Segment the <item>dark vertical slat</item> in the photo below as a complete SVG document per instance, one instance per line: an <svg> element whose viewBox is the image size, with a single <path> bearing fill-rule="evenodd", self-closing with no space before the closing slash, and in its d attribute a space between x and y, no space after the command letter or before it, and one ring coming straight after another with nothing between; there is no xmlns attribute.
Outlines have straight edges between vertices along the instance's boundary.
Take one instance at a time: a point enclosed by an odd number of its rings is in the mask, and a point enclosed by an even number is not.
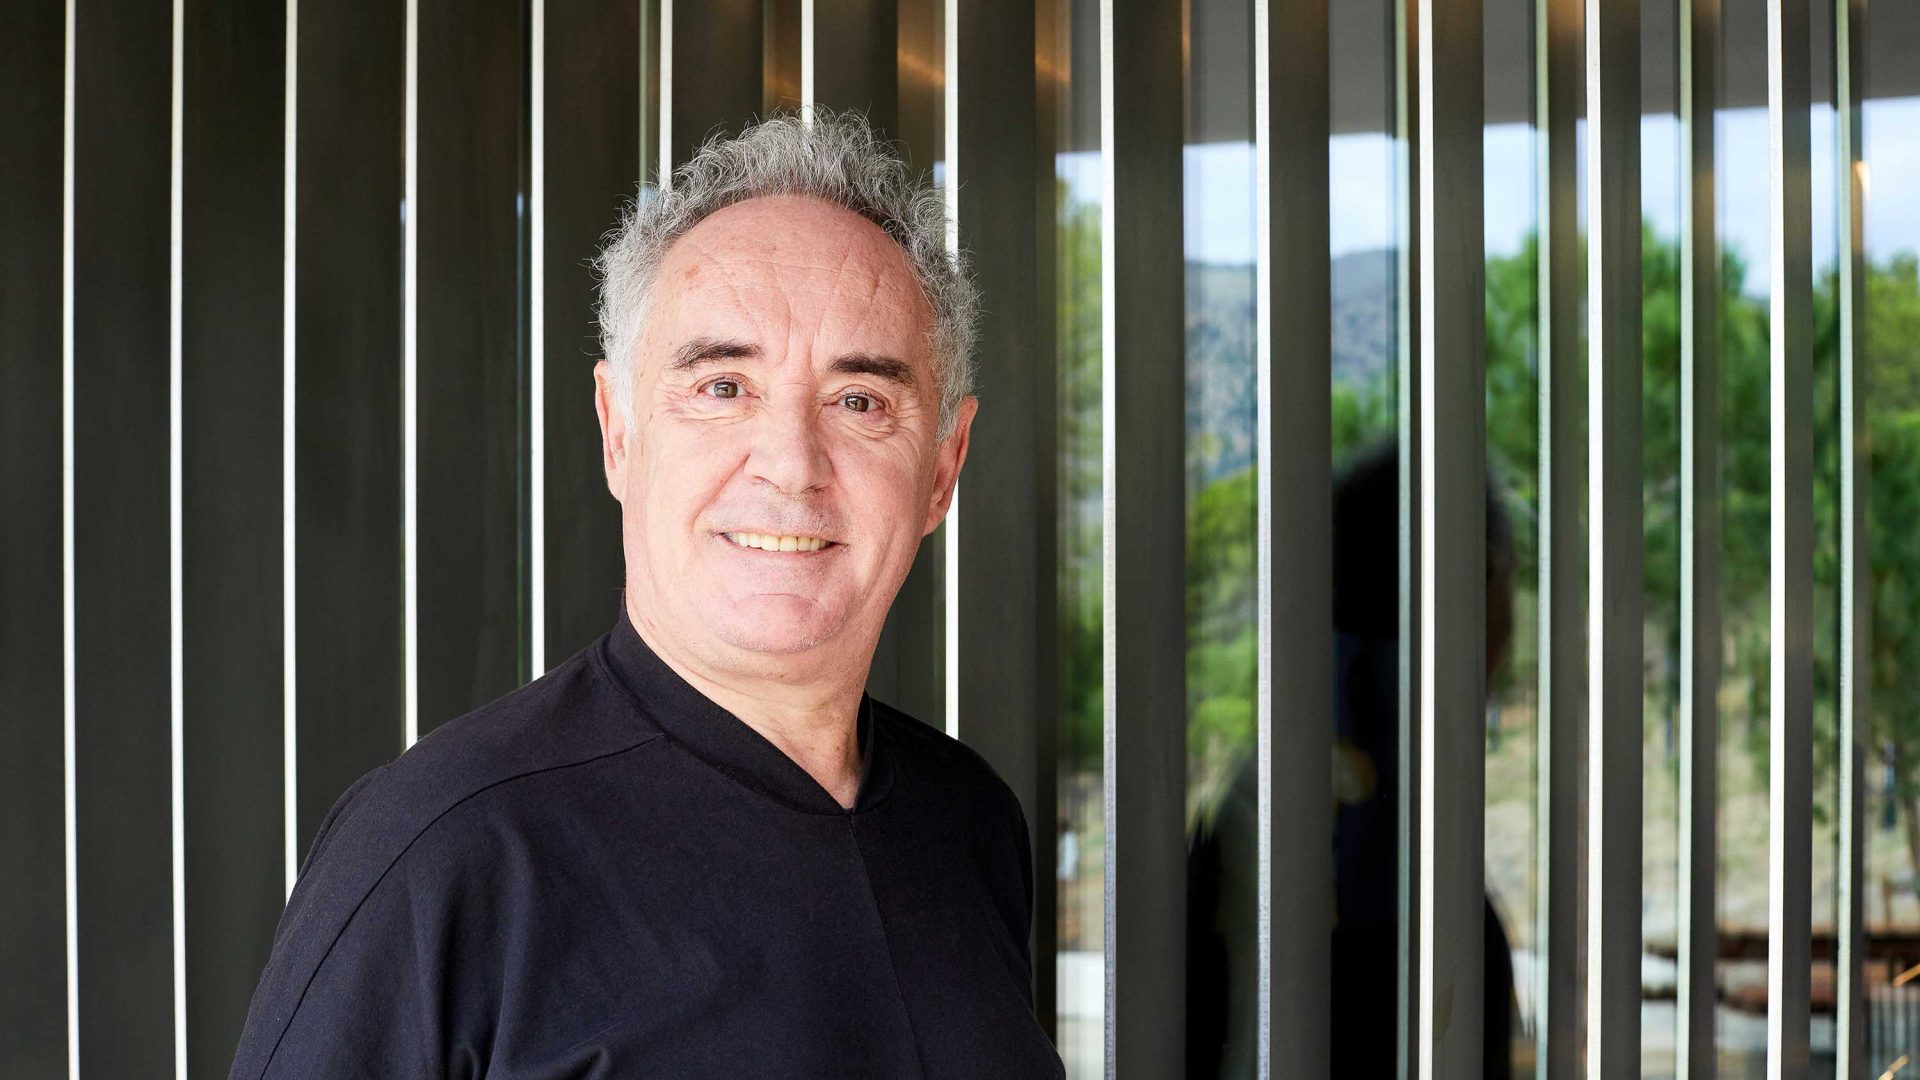
<svg viewBox="0 0 1920 1080"><path fill-rule="evenodd" d="M0 552L0 699L5 701L6 752L0 755L0 865L6 866L9 886L0 893L0 1016L7 1017L0 1043L0 1076L63 1077L67 1069L66 896L64 693L62 315L65 8L43 3L0 6L0 170L0 390Z"/></svg>
<svg viewBox="0 0 1920 1080"><path fill-rule="evenodd" d="M640 92L643 62L640 26L645 0L545 0L545 55L543 242L543 294L535 299L545 311L542 344L544 495L544 664L549 668L585 646L615 622L624 575L619 505L608 493L592 402L594 361L600 354L594 311L596 285L590 261L638 179L643 179L642 154L650 156Z"/></svg>
<svg viewBox="0 0 1920 1080"><path fill-rule="evenodd" d="M80 1060L87 1075L133 1078L171 1075L174 1050L171 802L170 382L172 12L168 7L81 3L76 10L74 51L73 334L75 801Z"/></svg>
<svg viewBox="0 0 1920 1080"><path fill-rule="evenodd" d="M183 747L188 1063L191 1076L220 1076L228 1067L284 901L282 541L282 233L284 210L285 6L232 0L196 0L186 5L182 235Z"/></svg>
<svg viewBox="0 0 1920 1080"><path fill-rule="evenodd" d="M637 162L637 173L642 183L656 183L660 172L668 164L662 156L662 136L668 122L664 107L666 88L664 81L668 58L663 47L663 11L669 0L634 0L640 9L637 15L639 43L637 98L639 103Z"/></svg>
<svg viewBox="0 0 1920 1080"><path fill-rule="evenodd" d="M895 114L890 133L909 162L909 167L916 175L928 172L935 160L944 157L945 66L944 0L897 0L894 93ZM1053 221L1049 210L1046 221Z"/></svg>
<svg viewBox="0 0 1920 1080"><path fill-rule="evenodd" d="M1419 377L1418 534L1419 587L1415 686L1420 748L1418 812L1419 880L1418 1070L1422 1077L1468 1077L1481 1073L1484 893L1485 527L1486 508L1482 142L1484 84L1479 61L1484 39L1480 3L1421 0L1416 115L1419 134L1411 196L1419 202L1416 282L1421 313L1415 338Z"/></svg>
<svg viewBox="0 0 1920 1080"><path fill-rule="evenodd" d="M1769 1080L1803 1080L1809 1071L1811 931L1812 635L1812 440L1811 267L1809 9L1808 0L1769 0L1767 5L1768 119L1770 142L1770 532L1769 919L1767 1044Z"/></svg>
<svg viewBox="0 0 1920 1080"><path fill-rule="evenodd" d="M959 91L957 214L962 248L970 252L984 310L975 351L980 409L974 421L963 485L993 496L969 501L957 553L961 583L993 583L991 587L959 590L959 729L963 739L982 753L1019 796L1032 838L1034 885L1033 966L1052 987L1055 893L1055 732L1053 704L1034 659L1053 632L1051 605L1035 601L1050 594L1054 562L1051 546L1038 545L1035 527L1054 483L1052 461L1040 457L1041 431L1053 418L1037 408L1040 385L1051 380L1051 365L1037 363L1036 313L1042 292L1036 247L1035 24L1033 0L968 0L959 10L956 72L949 73Z"/></svg>
<svg viewBox="0 0 1920 1080"><path fill-rule="evenodd" d="M1586 0L1588 154L1588 368L1589 616L1590 620L1588 902L1588 1076L1603 1080L1640 1074L1643 678L1641 365L1642 361L1640 167L1640 28L1638 0Z"/></svg>
<svg viewBox="0 0 1920 1080"><path fill-rule="evenodd" d="M711 134L740 131L763 107L763 0L659 0L663 7L663 47L670 51L670 70L663 74L662 107L668 117L667 146L670 159L660 164L666 170L683 163Z"/></svg>
<svg viewBox="0 0 1920 1080"><path fill-rule="evenodd" d="M943 661L945 638L944 611L945 583L944 557L948 532L944 525L924 538L908 573L889 610L870 665L868 693L937 728L947 728ZM949 515L957 518L962 511L955 509ZM954 507L960 507L960 496L956 496Z"/></svg>
<svg viewBox="0 0 1920 1080"><path fill-rule="evenodd" d="M884 139L903 135L899 82L899 0L843 0L809 5L811 24L804 27L800 66L801 103L862 112ZM952 531L944 526L925 538L886 618L870 667L869 692L931 725L949 727L944 679L946 548ZM908 160L929 163L943 157L942 94L935 94L921 103L932 108L931 115L916 116L911 126L919 141L903 149ZM930 59L944 67L944 33ZM957 495L949 521L962 519L962 499ZM769 77L779 69L769 57ZM769 18L777 5L770 1Z"/></svg>
<svg viewBox="0 0 1920 1080"><path fill-rule="evenodd" d="M523 272L527 72L526 9L521 0L418 0L417 429L418 718L422 733L525 682L527 643L526 505L527 303Z"/></svg>
<svg viewBox="0 0 1920 1080"><path fill-rule="evenodd" d="M1716 1071L1715 1022L1717 940L1718 710L1722 643L1720 609L1720 342L1715 123L1718 92L1719 0L1686 0L1679 10L1680 106L1682 167L1681 502L1681 669L1680 922L1676 1071L1681 1080L1712 1080Z"/></svg>
<svg viewBox="0 0 1920 1080"><path fill-rule="evenodd" d="M1582 0L1541 0L1535 6L1536 185L1541 208L1538 254L1540 476L1538 596L1540 729L1538 766L1543 788L1539 817L1539 890L1536 946L1544 960L1536 975L1536 1062L1540 1080L1576 1075L1580 1063L1585 950L1582 847L1587 741L1585 683L1585 538L1581 529L1584 488L1583 375L1576 127L1582 89Z"/></svg>
<svg viewBox="0 0 1920 1080"><path fill-rule="evenodd" d="M1104 550L1105 775L1108 992L1106 1015L1109 1076L1158 1078L1182 1075L1185 1045L1185 731L1184 532L1175 509L1184 505L1184 271L1182 237L1183 31L1181 7L1152 0L1104 0L1101 6L1101 141L1105 179L1102 239Z"/></svg>
<svg viewBox="0 0 1920 1080"><path fill-rule="evenodd" d="M1187 145L1232 142L1252 143L1256 139L1253 70L1256 65L1255 6L1252 2L1221 3L1217 0L1201 0L1187 3ZM1311 38L1312 30L1303 27L1305 37Z"/></svg>
<svg viewBox="0 0 1920 1080"><path fill-rule="evenodd" d="M824 3L816 1L813 5L812 54L802 59L803 69L810 75L811 93L807 103L861 111L885 138L898 133L898 8L902 0L840 0ZM991 6L969 6L960 13L961 27L948 27L949 32L965 32L967 24L998 15ZM1031 68L1030 56L1024 63Z"/></svg>
<svg viewBox="0 0 1920 1080"><path fill-rule="evenodd" d="M1421 787L1419 762L1422 749L1418 724L1415 677L1420 629L1418 615L1421 575L1418 544L1420 489L1418 482L1422 421L1417 405L1422 381L1416 338L1422 303L1417 270L1421 244L1419 200L1413 194L1416 160L1423 137L1417 115L1423 27L1418 0L1392 0L1391 68L1394 80L1392 109L1396 146L1395 232L1397 247L1395 291L1398 472L1398 670L1396 710L1398 726L1396 853L1398 866L1396 900L1396 1078L1411 1080L1418 1068L1418 996L1420 929L1417 921L1420 860L1417 813Z"/></svg>
<svg viewBox="0 0 1920 1080"><path fill-rule="evenodd" d="M1866 423L1865 288L1868 279L1864 239L1864 190L1862 182L1865 0L1836 0L1834 13L1839 182L1839 297L1841 505L1840 662L1840 823L1836 1044L1836 1080L1864 1080L1869 1073L1864 970L1865 962L1866 791L1871 699L1872 572L1868 522L1870 457Z"/></svg>
<svg viewBox="0 0 1920 1080"><path fill-rule="evenodd" d="M1058 73L1042 65L1059 54L1059 8L1050 1L1033 3L1035 72L1034 143L1036 148L1031 217L1036 273L1030 357L1034 372L1034 410L1041 419L1035 433L1033 468L1039 473L1030 539L1040 559L1039 586L1034 599L1034 617L1041 629L1032 660L1040 709L1035 720L1049 729L1040 739L1040 791L1050 792L1028 818L1038 859L1040 851L1051 852L1046 885L1036 884L1034 952L1037 1014L1050 1037L1060 1046L1058 957L1061 905L1058 873L1062 800L1060 789L1061 669L1059 594L1060 569L1059 500L1061 466L1059 459L1059 371L1057 286L1059 214L1054 152L1059 143L1058 119L1064 84ZM910 83L903 72L903 102Z"/></svg>
<svg viewBox="0 0 1920 1080"><path fill-rule="evenodd" d="M804 74L808 61L803 55L802 0L762 0L762 115L769 114L781 109L795 110L806 100Z"/></svg>
<svg viewBox="0 0 1920 1080"><path fill-rule="evenodd" d="M947 157L946 100L951 73L946 72L948 33L941 0L895 0L898 8L873 0L855 0L850 4L814 4L813 51L804 61L815 82L813 103L867 111L883 137L897 138L899 151L926 180L935 162ZM934 726L954 730L948 717L945 675L948 545L955 530L944 524L924 539L887 615L870 666L868 692ZM967 480L962 479L947 521L964 521ZM858 23L863 16L885 20L885 34ZM887 61L881 66L875 57L884 47ZM858 72L838 71L845 64Z"/></svg>
<svg viewBox="0 0 1920 1080"><path fill-rule="evenodd" d="M1327 1075L1330 1059L1330 986L1334 883L1329 837L1334 826L1331 775L1318 763L1332 759L1333 612L1330 262L1313 256L1329 244L1329 178L1325 155L1330 131L1329 25L1327 0L1255 0L1254 17L1256 204L1256 410L1259 500L1258 598L1261 857L1259 861L1266 1000L1262 1005L1259 1075L1314 1080Z"/></svg>
<svg viewBox="0 0 1920 1080"><path fill-rule="evenodd" d="M403 100L406 7L402 0L356 0L352 4L300 5L297 31L294 288L296 835L303 854L330 805L355 778L403 750L402 531L401 480Z"/></svg>

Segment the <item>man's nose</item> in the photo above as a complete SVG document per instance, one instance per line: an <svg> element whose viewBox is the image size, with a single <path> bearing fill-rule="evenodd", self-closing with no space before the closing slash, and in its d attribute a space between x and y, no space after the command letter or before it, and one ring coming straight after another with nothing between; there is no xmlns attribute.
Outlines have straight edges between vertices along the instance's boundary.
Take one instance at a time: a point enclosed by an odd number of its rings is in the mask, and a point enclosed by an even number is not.
<svg viewBox="0 0 1920 1080"><path fill-rule="evenodd" d="M824 436L822 411L809 393L794 392L786 401L761 413L756 426L748 467L752 476L789 495L801 495L823 489L830 479L832 468Z"/></svg>

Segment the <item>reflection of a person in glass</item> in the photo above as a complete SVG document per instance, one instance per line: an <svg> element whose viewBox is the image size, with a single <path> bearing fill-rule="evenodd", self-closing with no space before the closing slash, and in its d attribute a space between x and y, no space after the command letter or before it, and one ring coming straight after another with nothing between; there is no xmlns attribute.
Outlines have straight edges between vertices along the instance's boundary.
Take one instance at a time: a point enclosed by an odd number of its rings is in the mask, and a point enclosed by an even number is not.
<svg viewBox="0 0 1920 1080"><path fill-rule="evenodd" d="M1333 500L1335 672L1334 837L1335 918L1330 992L1332 1077L1392 1077L1398 1050L1390 1029L1397 1010L1399 697L1398 448L1389 443L1362 453L1338 480ZM1190 853L1188 1052L1189 1077L1255 1075L1257 766L1250 754L1239 765L1215 815L1197 825ZM1507 937L1490 897L1485 908L1484 1076L1510 1077L1515 983ZM1495 487L1489 482L1486 512L1486 628L1488 684L1505 658L1512 629L1512 581L1515 559L1510 523Z"/></svg>

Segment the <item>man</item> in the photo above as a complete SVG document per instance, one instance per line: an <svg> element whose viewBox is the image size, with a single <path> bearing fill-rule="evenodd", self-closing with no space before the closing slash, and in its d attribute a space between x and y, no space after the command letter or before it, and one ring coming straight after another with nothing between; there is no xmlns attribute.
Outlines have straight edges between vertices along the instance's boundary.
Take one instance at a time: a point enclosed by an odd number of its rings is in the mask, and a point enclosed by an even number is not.
<svg viewBox="0 0 1920 1080"><path fill-rule="evenodd" d="M622 509L627 588L614 629L533 684L440 728L343 794L320 829L284 915L231 1072L234 1078L355 1077L1057 1077L1063 1067L1034 1015L1030 984L1031 859L1024 815L1011 792L971 750L862 692L883 619L922 538L942 520L964 460L976 400L968 394L973 291L958 260L943 249L944 211L857 118L818 114L809 125L782 117L707 146L625 219L601 258L603 347L594 382L607 483Z"/></svg>

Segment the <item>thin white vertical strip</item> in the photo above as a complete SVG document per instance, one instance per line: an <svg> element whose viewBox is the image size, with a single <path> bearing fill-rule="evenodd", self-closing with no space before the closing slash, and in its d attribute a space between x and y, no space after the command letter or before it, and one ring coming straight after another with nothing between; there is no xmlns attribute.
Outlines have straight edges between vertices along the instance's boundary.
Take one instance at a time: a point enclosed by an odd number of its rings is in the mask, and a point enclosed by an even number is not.
<svg viewBox="0 0 1920 1080"><path fill-rule="evenodd" d="M1601 237L1604 177L1598 167L1598 109L1602 108L1598 0L1584 0L1586 159L1586 242L1588 295L1587 418L1588 569L1587 638L1588 743L1587 749L1588 785L1586 852L1587 874L1585 1061L1601 1080L1611 1080L1598 1070L1619 1064L1605 1042L1606 1029L1601 1012L1605 1001L1603 953L1605 922L1598 914L1611 881L1605 872L1607 864L1600 846L1609 811L1605 771L1604 734L1608 717L1604 708L1605 670L1604 606L1596 601L1604 595L1609 565L1604 546L1602 506L1603 472L1607 463L1600 421L1604 385L1599 337L1605 324L1594 295L1603 285Z"/></svg>
<svg viewBox="0 0 1920 1080"><path fill-rule="evenodd" d="M63 816L65 863L65 910L68 1073L70 1080L79 1079L77 885L75 634L74 439L74 331L75 69L77 0L67 0L65 36L62 227L62 441L63 713Z"/></svg>
<svg viewBox="0 0 1920 1080"><path fill-rule="evenodd" d="M1809 1075L1811 870L1811 689L1812 469L1811 355L1809 338L1810 270L1808 11L1808 0L1768 0L1767 13L1770 268L1769 273L1769 690L1767 1070L1768 1080L1802 1080Z"/></svg>
<svg viewBox="0 0 1920 1080"><path fill-rule="evenodd" d="M1605 728L1609 719L1605 709L1605 608L1598 600L1609 583L1601 501L1607 448L1600 422L1604 388L1601 335L1606 324L1596 302L1604 282L1601 238L1604 178L1599 168L1599 111L1605 104L1601 88L1599 0L1584 0L1586 122L1587 126L1586 217L1588 302L1587 439L1588 543L1587 665L1588 715L1587 895L1586 952L1586 1060L1594 1075L1609 1080L1600 1070L1609 1065L1619 1072L1619 1063L1605 1041L1607 1030L1603 1014L1607 968L1603 958L1605 922L1598 913L1611 883L1601 845L1610 808L1606 782Z"/></svg>
<svg viewBox="0 0 1920 1080"><path fill-rule="evenodd" d="M174 0L172 30L170 185L169 422L170 801L172 969L175 1074L178 1080L187 1080L187 1049L184 791L183 763L184 739L183 478L183 320L184 74L185 0Z"/></svg>
<svg viewBox="0 0 1920 1080"><path fill-rule="evenodd" d="M418 739L418 673L417 430L418 164L418 43L419 0L408 0L406 10L404 100L403 298L402 437L403 455L403 700L404 746L411 747Z"/></svg>
<svg viewBox="0 0 1920 1080"><path fill-rule="evenodd" d="M282 364L281 415L282 491L283 768L284 883L289 895L297 878L300 859L297 814L296 570L295 407L296 342L295 332L297 101L297 50L298 0L286 0L284 83Z"/></svg>
<svg viewBox="0 0 1920 1080"><path fill-rule="evenodd" d="M803 124L811 126L815 108L817 104L815 42L816 0L801 0L800 17L800 71L801 115Z"/></svg>
<svg viewBox="0 0 1920 1080"><path fill-rule="evenodd" d="M945 725L947 734L958 739L960 718L960 566L961 486L958 478L944 523L944 579L943 584ZM959 30L958 0L945 0L944 13L943 141L945 162L946 248L951 254L960 251L958 188L960 183L959 72L958 42ZM803 56L803 78L811 79L813 52L811 41L813 0L804 0L806 45ZM807 101L812 102L810 82Z"/></svg>
<svg viewBox="0 0 1920 1080"><path fill-rule="evenodd" d="M956 739L960 737L960 698L959 675L960 627L958 590L960 569L959 542L961 487L957 478L944 522L943 581L943 609L944 649L943 692L946 734Z"/></svg>
<svg viewBox="0 0 1920 1080"><path fill-rule="evenodd" d="M1099 0L1099 107L1101 202L1101 347L1102 657L1103 813L1106 835L1103 875L1104 971L1103 1054L1105 1078L1116 1078L1116 866L1124 854L1118 828L1117 781L1117 632L1119 624L1116 579L1118 565L1116 403L1116 203L1117 183L1114 141L1117 134L1114 69L1114 0Z"/></svg>
<svg viewBox="0 0 1920 1080"><path fill-rule="evenodd" d="M659 18L657 116L659 136L656 167L659 190L664 192L670 189L674 163L672 154L674 89L673 84L673 14L674 0L659 0ZM641 90L644 116L646 92L643 84Z"/></svg>
<svg viewBox="0 0 1920 1080"><path fill-rule="evenodd" d="M1417 939L1419 948L1417 1010L1417 1074L1423 1080L1433 1080L1440 1068L1441 1039L1436 1024L1438 981L1445 976L1435 971L1436 875L1436 827L1441 791L1434 767L1439 741L1435 675L1438 665L1434 647L1441 628L1433 623L1436 612L1436 508L1434 504L1437 420L1433 412L1436 356L1435 235L1436 148L1441 138L1436 130L1434 46L1436 34L1433 0L1418 0L1416 113L1419 137L1415 150L1417 160L1412 197L1417 202L1418 330L1414 345L1421 392L1413 407L1420 415L1418 438L1418 549L1417 712L1419 734Z"/></svg>
<svg viewBox="0 0 1920 1080"><path fill-rule="evenodd" d="M545 598L544 369L545 358L544 277L545 234L544 221L545 0L532 0L530 35L530 174L529 421L529 630L530 636L528 680L537 679L544 671Z"/></svg>
<svg viewBox="0 0 1920 1080"><path fill-rule="evenodd" d="M1272 886L1273 596L1273 362L1273 158L1271 0L1253 0L1253 38L1255 307L1256 565L1256 766L1257 774L1256 847L1256 1021L1255 1059L1257 1080L1272 1077Z"/></svg>

